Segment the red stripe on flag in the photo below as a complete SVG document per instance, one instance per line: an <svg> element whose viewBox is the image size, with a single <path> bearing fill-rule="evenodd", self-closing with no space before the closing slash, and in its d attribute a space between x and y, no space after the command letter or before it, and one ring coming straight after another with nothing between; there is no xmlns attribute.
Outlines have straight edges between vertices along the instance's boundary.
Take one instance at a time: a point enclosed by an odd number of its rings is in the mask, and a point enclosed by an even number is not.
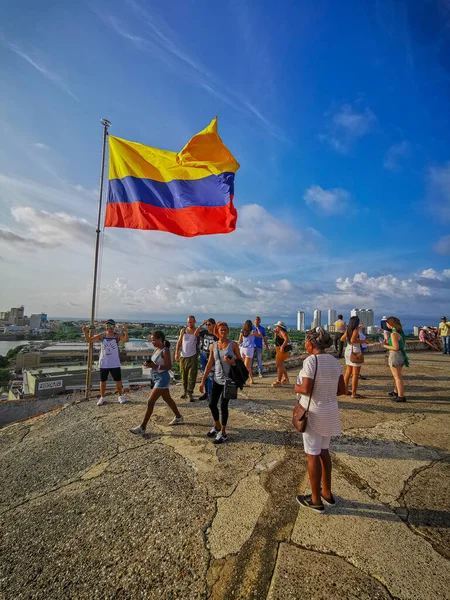
<svg viewBox="0 0 450 600"><path fill-rule="evenodd" d="M164 208L138 202L130 203L111 203L106 205L105 227L130 228L135 229L164 231L186 237L192 237L200 235L227 234L236 229L237 213L232 200L227 205L214 207L198 206L179 209Z"/></svg>

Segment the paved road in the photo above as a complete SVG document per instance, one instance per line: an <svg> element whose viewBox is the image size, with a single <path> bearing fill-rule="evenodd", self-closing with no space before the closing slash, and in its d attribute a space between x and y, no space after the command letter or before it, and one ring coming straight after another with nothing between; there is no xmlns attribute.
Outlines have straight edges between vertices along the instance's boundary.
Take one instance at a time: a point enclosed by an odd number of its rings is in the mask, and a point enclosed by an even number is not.
<svg viewBox="0 0 450 600"><path fill-rule="evenodd" d="M369 378L360 384L364 399L345 398L340 401L344 435L334 441L334 491L339 503L321 516L298 508L294 495L307 489L306 463L300 435L291 431L289 423L294 397L291 388L273 389L269 377L246 389L230 412L230 443L217 448L204 436L212 421L204 403L179 403L187 424L174 428L169 427L170 410L158 404L145 440L131 435L127 430L140 422L147 392L134 392L125 406L112 401L100 408L93 402L70 405L34 419L5 427L0 432L0 530L2 553L0 563L0 597L6 600L82 598L176 598L363 599L391 598L424 600L449 598L449 527L450 467L448 357L426 352L412 355L412 366L407 373L407 404L395 405L385 396L392 384L383 356L369 356L363 372Z"/></svg>

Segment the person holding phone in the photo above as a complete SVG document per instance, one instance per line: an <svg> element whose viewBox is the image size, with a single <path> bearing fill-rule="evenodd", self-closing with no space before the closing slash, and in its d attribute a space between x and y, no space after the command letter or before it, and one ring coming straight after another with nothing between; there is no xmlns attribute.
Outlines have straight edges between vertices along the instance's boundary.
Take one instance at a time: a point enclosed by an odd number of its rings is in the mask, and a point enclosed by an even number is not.
<svg viewBox="0 0 450 600"><path fill-rule="evenodd" d="M124 324L122 328L123 333L119 334L115 332L116 323L112 318L105 322L105 333L98 334L91 337L88 333L87 327L83 325L82 329L86 342L89 344L97 342L101 342L99 362L100 374L100 397L97 403L97 407L104 404L104 398L106 391L106 384L109 373L115 382L119 403L123 404L127 401L123 393L121 371L121 366L119 354L119 341L128 342L129 338L127 328Z"/></svg>
<svg viewBox="0 0 450 600"><path fill-rule="evenodd" d="M228 409L229 399L224 397L224 389L226 380L230 378L231 366L236 364L236 359L241 359L240 350L238 344L234 341L229 340L229 328L227 323L222 321L217 323L214 332L218 340L211 345L209 359L204 372L200 386L200 392L204 393L205 383L210 371L214 368L214 378L209 405L214 421L214 425L207 434L207 437L214 438L213 444L221 444L228 441L228 436L226 430L229 413ZM221 402L220 410L222 419L221 421L218 407L219 399Z"/></svg>
<svg viewBox="0 0 450 600"><path fill-rule="evenodd" d="M362 350L361 346L364 341L360 338L359 331L360 319L356 316L352 316L349 321L346 333L345 332L341 339L343 342L347 341L347 345L345 351L346 370L344 375L344 379L346 386L346 395L350 395L348 388L350 377L352 380L352 389L351 396L354 398L363 398L364 396L357 393L359 377L362 364L353 362L352 359L352 354L362 355Z"/></svg>
<svg viewBox="0 0 450 600"><path fill-rule="evenodd" d="M406 337L403 331L402 325L400 321L397 317L392 316L387 318L387 324L391 332L387 344L381 342L381 346L389 352L388 361L389 366L394 379L394 390L388 394L394 402L405 402L404 389L404 385L402 375L403 366L409 367L409 360L405 350Z"/></svg>
<svg viewBox="0 0 450 600"><path fill-rule="evenodd" d="M179 411L177 406L170 393L170 377L169 372L172 367L172 361L170 353L170 342L165 339L165 335L161 330L156 330L151 335L151 341L155 349L151 359L145 362L144 366L151 369L151 376L154 386L151 392L148 400L147 407L142 424L130 430L130 432L136 435L145 435L148 422L152 415L157 400L162 397L171 409L175 416L169 425L178 425L183 423L183 418Z"/></svg>

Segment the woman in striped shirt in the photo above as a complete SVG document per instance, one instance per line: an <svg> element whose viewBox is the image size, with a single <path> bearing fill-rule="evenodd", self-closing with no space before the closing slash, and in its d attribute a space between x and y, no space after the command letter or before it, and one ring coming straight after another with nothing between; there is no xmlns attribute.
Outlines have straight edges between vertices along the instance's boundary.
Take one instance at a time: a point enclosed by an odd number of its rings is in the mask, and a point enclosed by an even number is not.
<svg viewBox="0 0 450 600"><path fill-rule="evenodd" d="M329 505L337 504L331 492L331 477L332 465L329 450L331 436L341 435L341 425L337 400L336 396L345 394L345 384L340 363L333 355L326 353L326 349L332 345L332 339L329 333L322 328L307 332L305 340L305 348L310 355L305 359L294 391L301 396L298 400L303 407L307 409L311 390L313 390L310 405L306 430L303 434L304 448L308 458L308 471L311 487L311 495L297 496L297 501L301 506L319 513L324 513L323 499Z"/></svg>

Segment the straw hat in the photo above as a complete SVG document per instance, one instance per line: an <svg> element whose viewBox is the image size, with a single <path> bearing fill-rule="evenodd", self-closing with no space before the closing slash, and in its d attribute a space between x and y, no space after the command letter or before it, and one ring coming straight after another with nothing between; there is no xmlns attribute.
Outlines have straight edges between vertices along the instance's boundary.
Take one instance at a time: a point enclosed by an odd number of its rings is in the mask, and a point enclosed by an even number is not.
<svg viewBox="0 0 450 600"><path fill-rule="evenodd" d="M273 325L275 326L273 327L279 327L285 330L287 329L285 322L281 321L279 321Z"/></svg>

